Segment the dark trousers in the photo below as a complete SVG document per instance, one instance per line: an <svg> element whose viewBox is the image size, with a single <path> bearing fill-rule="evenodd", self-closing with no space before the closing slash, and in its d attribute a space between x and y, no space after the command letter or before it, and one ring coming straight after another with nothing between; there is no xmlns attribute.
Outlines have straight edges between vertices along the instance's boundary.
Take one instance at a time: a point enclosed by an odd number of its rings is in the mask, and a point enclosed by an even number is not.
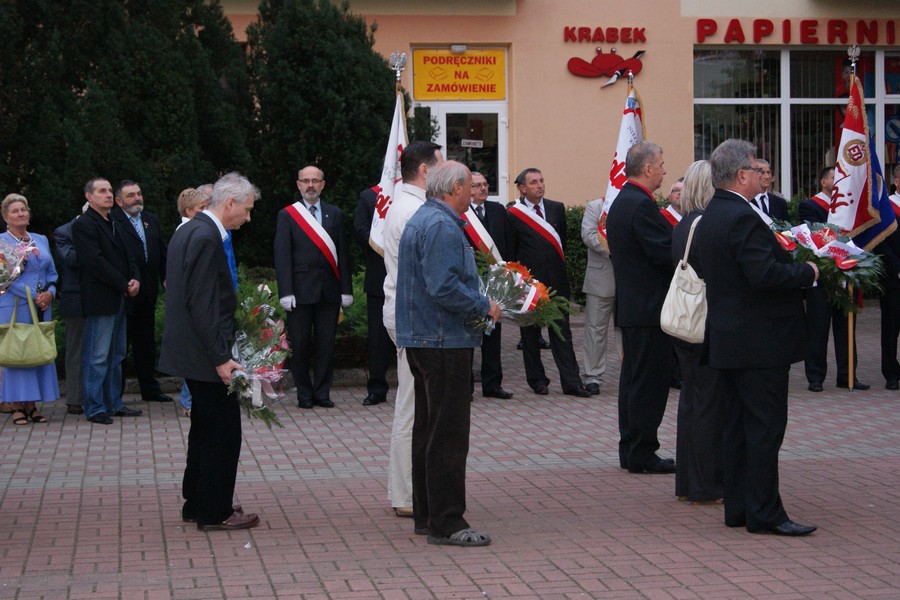
<svg viewBox="0 0 900 600"><path fill-rule="evenodd" d="M146 400L154 400L162 393L155 375L157 348L155 334L155 296L152 300L148 298L127 308L126 321L126 329L127 343L131 348L135 369L139 384L142 398ZM124 389L124 376L122 382Z"/></svg>
<svg viewBox="0 0 900 600"><path fill-rule="evenodd" d="M849 372L848 349L848 316L832 305L825 290L820 287L807 289L806 309L807 315L807 345L804 364L808 382L824 382L827 372L827 352L829 329L832 331L836 363L836 383L847 384ZM854 338L854 371L857 363L857 354Z"/></svg>
<svg viewBox="0 0 900 600"><path fill-rule="evenodd" d="M465 474L469 443L471 400L471 369L473 349L407 348L406 352L410 368L414 378L415 398L415 413L412 442L412 479L415 528L427 528L430 534L437 537L446 537L469 526L463 516L466 509Z"/></svg>
<svg viewBox="0 0 900 600"><path fill-rule="evenodd" d="M548 328L548 335L552 354L560 375L560 383L564 393L573 391L581 386L582 382L572 341L572 337L568 315L557 321L564 339L559 338L553 330ZM548 386L550 381L546 376L541 358L540 339L540 328L533 326L521 328L523 348L523 356L527 382L532 389L538 384Z"/></svg>
<svg viewBox="0 0 900 600"><path fill-rule="evenodd" d="M652 462L659 445L657 432L665 412L672 369L673 352L671 338L658 327L622 327L623 358L620 370L618 405L620 438L619 445L620 466L624 468L639 469Z"/></svg>
<svg viewBox="0 0 900 600"><path fill-rule="evenodd" d="M296 386L299 401L328 400L333 380L333 359L340 303L319 302L315 304L299 304L287 313L287 337L291 351L290 368ZM312 379L310 377L310 347L312 347L315 364Z"/></svg>
<svg viewBox="0 0 900 600"><path fill-rule="evenodd" d="M66 328L66 342L65 365L66 372L65 389L67 406L82 406L82 363L84 320L84 316L65 316L64 320Z"/></svg>
<svg viewBox="0 0 900 600"><path fill-rule="evenodd" d="M482 335L481 352L481 385L482 393L486 394L502 387L503 375L501 361L501 342L502 326L498 321L490 335Z"/></svg>
<svg viewBox="0 0 900 600"><path fill-rule="evenodd" d="M367 346L368 375L367 384L367 392L385 398L389 388L386 377L392 356L396 356L396 349L383 323L383 314L384 296L379 296L367 294L368 341Z"/></svg>
<svg viewBox="0 0 900 600"><path fill-rule="evenodd" d="M880 300L881 314L881 371L886 381L900 381L900 364L897 359L898 339L900 335L900 289L886 286Z"/></svg>
<svg viewBox="0 0 900 600"><path fill-rule="evenodd" d="M734 527L745 525L748 531L760 531L774 527L789 519L779 498L778 455L784 437L787 421L787 403L789 366L775 368L720 371L724 392L723 401L725 428L723 441L724 473L724 513L726 525Z"/></svg>
<svg viewBox="0 0 900 600"><path fill-rule="evenodd" d="M722 406L724 393L720 381L720 372L700 364L702 344L691 344L678 340L673 340L682 378L677 417L676 464L675 493L692 501L716 500L723 497L723 477L722 444L724 425Z"/></svg>
<svg viewBox="0 0 900 600"><path fill-rule="evenodd" d="M196 516L198 525L218 523L226 519L231 515L237 469L241 445L241 421L240 408L236 395L229 395L224 384L186 379L187 384L192 396L191 425L188 440L187 464L183 479L183 495L185 502L182 510L183 516Z"/></svg>

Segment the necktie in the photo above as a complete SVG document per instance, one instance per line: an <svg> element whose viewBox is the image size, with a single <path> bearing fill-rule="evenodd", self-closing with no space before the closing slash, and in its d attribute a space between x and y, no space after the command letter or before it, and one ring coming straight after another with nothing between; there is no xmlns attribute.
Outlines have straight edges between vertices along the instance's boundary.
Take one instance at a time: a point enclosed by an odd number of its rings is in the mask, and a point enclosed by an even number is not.
<svg viewBox="0 0 900 600"><path fill-rule="evenodd" d="M767 193L764 192L760 197L760 207L767 216L769 213L769 209L768 202Z"/></svg>
<svg viewBox="0 0 900 600"><path fill-rule="evenodd" d="M318 220L317 213L318 210L316 205L313 205L309 207L310 212L314 218Z"/></svg>
<svg viewBox="0 0 900 600"><path fill-rule="evenodd" d="M478 205L475 209L476 215L478 216L479 220L484 220L484 209L482 205Z"/></svg>
<svg viewBox="0 0 900 600"><path fill-rule="evenodd" d="M128 217L141 240L143 248L143 252L145 260L146 261L148 257L146 239L144 230L143 226L141 222L140 215L136 217Z"/></svg>
<svg viewBox="0 0 900 600"><path fill-rule="evenodd" d="M535 204L537 205L534 205L534 211L539 217L543 219L543 215L539 204Z"/></svg>

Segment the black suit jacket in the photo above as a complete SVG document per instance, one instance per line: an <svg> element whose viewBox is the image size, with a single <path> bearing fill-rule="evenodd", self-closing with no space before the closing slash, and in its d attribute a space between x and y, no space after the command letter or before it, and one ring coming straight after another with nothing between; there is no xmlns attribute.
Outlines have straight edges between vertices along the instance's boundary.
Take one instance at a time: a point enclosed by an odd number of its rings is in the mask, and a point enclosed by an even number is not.
<svg viewBox="0 0 900 600"><path fill-rule="evenodd" d="M610 208L607 220L607 235L616 286L616 324L621 327L659 327L660 312L674 271L671 250L672 227L659 211L652 197L642 188L627 181Z"/></svg>
<svg viewBox="0 0 900 600"><path fill-rule="evenodd" d="M145 210L141 214L141 221L144 229L147 246L147 256L145 260L143 245L137 232L125 212L119 206L114 206L110 212L110 218L115 220L127 248L138 267L141 285L138 295L126 300L126 310L130 313L137 307L155 306L159 291L160 282L165 281L167 247L162 235L158 218L153 214Z"/></svg>
<svg viewBox="0 0 900 600"><path fill-rule="evenodd" d="M54 240L56 252L55 262L60 280L58 284L59 313L64 317L82 317L82 311L80 285L80 271L73 242L72 233L73 224L77 218L55 229L54 234Z"/></svg>
<svg viewBox="0 0 900 600"><path fill-rule="evenodd" d="M802 221L813 222L826 223L828 219L828 211L819 205L815 200L809 199L800 202L798 209L798 216Z"/></svg>
<svg viewBox="0 0 900 600"><path fill-rule="evenodd" d="M286 209L282 209L277 216L274 246L275 266L279 297L294 295L297 304L314 304L319 302L340 303L342 294L352 294L351 273L347 243L342 220L342 212L336 207L320 200L318 204L322 213L322 225L333 241L337 251L339 277L335 276L334 271L322 252L294 220Z"/></svg>
<svg viewBox="0 0 900 600"><path fill-rule="evenodd" d="M237 300L222 238L213 220L201 212L177 230L170 243L167 259L167 289L165 305L165 322L159 366L160 372L204 382L221 382L215 368L232 358L231 350L235 339L235 323L234 316Z"/></svg>
<svg viewBox="0 0 900 600"><path fill-rule="evenodd" d="M505 259L519 262L525 265L538 280L556 290L559 295L568 298L571 293L565 262L550 243L517 217L507 214L507 252L500 251ZM564 250L566 246L566 225L565 206L560 202L544 198L545 220L556 230ZM530 204L523 199L519 202L525 206L526 210L531 210Z"/></svg>
<svg viewBox="0 0 900 600"><path fill-rule="evenodd" d="M358 202L354 216L354 237L358 244L364 248L366 265L364 283L364 290L368 295L384 297L384 280L386 276L386 270L383 257L374 250L369 243L370 231L375 209L377 195L371 187L360 192Z"/></svg>
<svg viewBox="0 0 900 600"><path fill-rule="evenodd" d="M780 195L774 192L768 192L767 194L769 201L769 216L775 219L786 221L789 219L788 206L787 200Z"/></svg>
<svg viewBox="0 0 900 600"><path fill-rule="evenodd" d="M82 216L73 222L72 228L74 247L80 270L80 283L83 316L111 315L117 313L127 293L128 281L132 279L140 280L138 267L123 241L122 227L113 220L104 219L94 208L89 208Z"/></svg>
<svg viewBox="0 0 900 600"><path fill-rule="evenodd" d="M692 247L702 271L707 290L708 313L705 342L710 367L722 369L760 369L786 366L803 359L805 350L806 327L801 288L811 286L814 280L814 270L806 263L794 263L790 255L779 245L771 231L743 198L733 192L717 189L697 227Z"/></svg>
<svg viewBox="0 0 900 600"><path fill-rule="evenodd" d="M505 208L497 202L485 201L483 205L484 209L484 217L482 223L494 242L502 258L507 261L508 244L507 239L507 216Z"/></svg>

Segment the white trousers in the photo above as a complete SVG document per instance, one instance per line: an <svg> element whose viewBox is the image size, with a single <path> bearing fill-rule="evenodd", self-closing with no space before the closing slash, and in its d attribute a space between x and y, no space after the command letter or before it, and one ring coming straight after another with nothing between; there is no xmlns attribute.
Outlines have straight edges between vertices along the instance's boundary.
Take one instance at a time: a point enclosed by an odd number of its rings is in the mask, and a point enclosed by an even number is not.
<svg viewBox="0 0 900 600"><path fill-rule="evenodd" d="M397 347L397 361L398 383L395 404L389 456L388 487L388 498L394 508L409 508L413 507L412 494L412 438L415 410L415 400L414 379L407 361L405 348ZM392 340L396 343L396 329L387 328Z"/></svg>
<svg viewBox="0 0 900 600"><path fill-rule="evenodd" d="M614 297L603 297L586 294L584 336L582 363L584 367L583 380L585 384L592 383L600 383L607 367L607 353L609 328L614 306Z"/></svg>

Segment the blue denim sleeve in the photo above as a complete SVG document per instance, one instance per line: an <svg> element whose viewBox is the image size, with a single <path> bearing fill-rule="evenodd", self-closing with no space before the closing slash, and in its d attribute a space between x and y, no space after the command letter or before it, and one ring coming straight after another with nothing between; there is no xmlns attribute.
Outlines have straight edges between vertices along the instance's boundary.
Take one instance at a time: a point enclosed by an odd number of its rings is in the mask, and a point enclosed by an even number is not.
<svg viewBox="0 0 900 600"><path fill-rule="evenodd" d="M490 311L490 302L480 293L479 282L473 254L461 231L455 224L444 222L437 222L423 231L420 241L426 290L436 303L449 312L484 316Z"/></svg>

